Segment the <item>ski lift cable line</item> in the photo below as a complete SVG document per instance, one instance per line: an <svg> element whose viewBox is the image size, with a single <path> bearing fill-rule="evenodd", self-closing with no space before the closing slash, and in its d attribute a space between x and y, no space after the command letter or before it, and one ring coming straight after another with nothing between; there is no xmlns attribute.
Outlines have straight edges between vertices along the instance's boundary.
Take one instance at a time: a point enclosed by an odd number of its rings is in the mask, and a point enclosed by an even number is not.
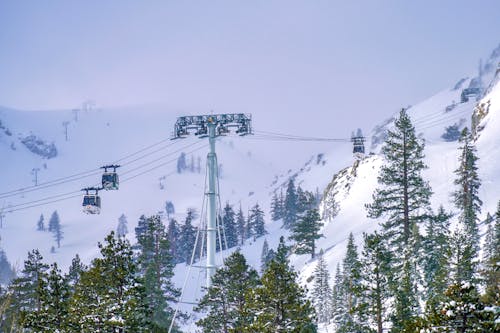
<svg viewBox="0 0 500 333"><path fill-rule="evenodd" d="M436 117L432 118L432 117L425 118L421 118L418 120L413 121L413 124L418 125L425 125L428 123L432 123L437 121L446 120L451 120L461 115L465 115L471 112L471 110L462 110L462 111L454 113L444 114L446 115L440 115L440 117Z"/></svg>
<svg viewBox="0 0 500 333"><path fill-rule="evenodd" d="M15 196L17 195L24 194L48 188L59 185L68 183L87 178L93 176L99 175L102 173L99 171L87 175L75 178L68 179L66 180L62 180L58 182L44 183L46 185L40 185L35 187L31 187L28 189L24 191L18 191L14 193L2 195L0 195L0 199L2 199Z"/></svg>
<svg viewBox="0 0 500 333"><path fill-rule="evenodd" d="M133 172L139 170L152 164L168 157L174 154L181 152L185 149L189 148L193 146L198 145L204 141L196 141L188 145L182 147L178 149L155 159L146 163L140 165L136 167L125 172L122 172L121 175L123 176Z"/></svg>
<svg viewBox="0 0 500 333"><path fill-rule="evenodd" d="M47 202L45 202L29 206L15 209L11 210L7 209L6 212L10 213L14 212L28 209L36 207L42 206L53 203L64 201L75 198L81 198L81 196L79 193L78 195L74 195L69 197L59 199Z"/></svg>
<svg viewBox="0 0 500 333"><path fill-rule="evenodd" d="M138 177L155 170L161 167L177 161L177 158L164 162L140 173L129 177L122 180L122 183L133 179ZM199 147L197 147L197 148L187 152L189 154L207 147L209 145L203 145ZM176 173L177 172L171 172L171 173L166 176L169 176Z"/></svg>
<svg viewBox="0 0 500 333"><path fill-rule="evenodd" d="M93 169L71 175L55 179L35 185L25 187L14 190L9 191L0 193L0 199L34 191L53 186L59 185L64 183L73 181L96 175L101 173L100 168ZM141 149L135 152L113 162L114 165L129 158L139 154L145 151L161 144L167 141L172 141L169 139L164 139L160 141L148 146ZM150 153L151 154L155 153L163 149L167 148L176 143L174 142ZM135 162L135 160L125 163L128 164ZM144 157L150 156L146 154L141 157Z"/></svg>
<svg viewBox="0 0 500 333"><path fill-rule="evenodd" d="M412 122L415 123L425 122L454 115L457 115L467 113L471 111L470 109L463 109L465 110L457 111L451 111L444 113L436 113L428 116L424 116L416 117L412 118Z"/></svg>
<svg viewBox="0 0 500 333"><path fill-rule="evenodd" d="M350 139L342 138L331 138L319 137L301 136L297 135L280 133L264 131L254 131L255 134L259 135L263 135L275 137L302 140L309 140L313 141L317 140L322 141L337 141L341 142L348 141L350 142Z"/></svg>
<svg viewBox="0 0 500 333"><path fill-rule="evenodd" d="M303 142L337 142L342 143L347 142L351 142L351 140L345 139L339 139L317 138L296 138L284 137L276 136L260 135L256 135L248 138L246 139L252 140L277 141Z"/></svg>
<svg viewBox="0 0 500 333"><path fill-rule="evenodd" d="M81 190L77 190L79 191L74 191L63 194L57 195L52 196L23 203L12 206L7 207L8 211L11 212L23 209L24 208L15 209L10 211L10 208L19 207L41 202L55 198L81 192ZM122 180L122 183L132 179L136 178L161 167L177 161L177 158L175 158L149 169L128 178ZM206 147L206 145L199 147L188 152L191 153L199 150ZM163 158L167 157L171 155L176 152L172 152L162 157ZM155 162L150 163L141 167L142 168L145 166L150 165ZM165 176L170 176L176 172L173 172ZM93 186L98 188L99 183ZM194 145L192 143L184 148ZM134 171L138 170L140 168L135 168ZM43 204L35 205L37 206L44 205ZM29 209L31 207L24 207ZM51 204L52 202L46 202Z"/></svg>

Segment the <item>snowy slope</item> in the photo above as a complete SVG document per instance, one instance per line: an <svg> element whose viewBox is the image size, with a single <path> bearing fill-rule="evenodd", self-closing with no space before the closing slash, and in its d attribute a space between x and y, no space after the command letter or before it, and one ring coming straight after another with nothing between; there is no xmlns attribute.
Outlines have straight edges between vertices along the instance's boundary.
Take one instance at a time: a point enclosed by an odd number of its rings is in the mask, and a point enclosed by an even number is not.
<svg viewBox="0 0 500 333"><path fill-rule="evenodd" d="M117 226L117 218L123 213L128 217L130 237L133 241L133 230L141 214L151 215L162 211L166 200L174 201L177 219L181 222L188 207L201 208L204 190L204 172L176 174L176 161L181 152L186 152L188 161L201 159L203 169L207 143L193 137L173 142L168 140L176 117L185 112L149 108L133 108L129 110L104 110L86 106L76 114L71 110L45 111L23 111L0 108L0 175L0 209L4 208L5 215L0 246L5 249L9 259L19 267L30 249L39 247L47 262L58 261L64 269L77 252L87 262L97 254L96 243ZM377 127L372 134L371 146L374 154L355 164L348 145L317 144L294 156L282 156L279 144L232 136L217 141L218 159L222 165L221 192L222 205L227 201L238 207L240 202L244 210L257 202L265 209L267 218L271 193L283 188L291 176L306 190L324 193L321 211L328 210L328 200L335 199L339 204L339 213L334 219L325 219L322 231L325 237L319 240L318 248L323 250L333 278L335 267L343 258L349 233L353 233L359 246L363 232L370 232L378 228L378 221L366 218L365 206L377 185L377 176L384 159L377 155L384 132L393 125L390 119ZM500 87L496 66L500 57L500 47L492 55L479 75L474 75L410 108L409 112L419 133L426 142L426 161L429 168L424 175L433 188L432 204L435 209L442 204L449 210L453 210L449 196L454 187L452 173L458 162L458 142L446 142L441 139L445 127L451 125L470 126L471 117L476 111L478 122L477 144L482 185L480 194L484 203L482 218L489 212L493 212L500 197L500 146ZM103 210L100 216L86 216L81 211L81 195L79 189L99 183L99 166L116 161L123 165L120 171L122 183L119 191L102 193ZM57 209L64 228L63 246L54 253L49 250L55 243L50 233L36 231L36 223L42 212L47 222L52 212ZM21 140L33 134L49 145L53 142L59 154L49 160L28 150ZM316 263L307 256L293 256L291 261L300 274L301 283L306 285ZM243 246L242 251L252 265L259 269L263 237ZM195 270L187 278L188 290L183 300L191 302L199 298L199 288L205 279ZM461 91L481 82L485 88L494 82L478 102L474 98L461 104ZM278 223L267 223L269 245L276 248L280 235L288 236ZM38 168L39 188L35 191L7 197L4 193L21 188L32 189L32 168ZM69 182L45 188L42 183L82 172L86 172ZM184 263L176 267L175 283L181 287L189 271ZM44 202L32 202L45 198L54 201L72 196L69 200L36 206ZM273 151L275 160L263 160L258 153ZM63 122L68 122L69 141L65 140ZM32 209L18 210L25 202L31 202ZM143 148L165 140L149 149Z"/></svg>
<svg viewBox="0 0 500 333"><path fill-rule="evenodd" d="M485 218L488 212L493 213L496 209L500 196L500 71L494 71L487 76L492 83L484 95L477 101L473 100L463 103L456 103L460 98L460 90L447 89L412 107L408 111L415 125L417 132L426 141L425 160L429 168L424 173L424 178L429 181L434 193L431 199L434 210L441 204L449 211L455 210L451 201L451 194L454 189L453 172L458 166L458 142L445 142L441 137L445 127L457 123L462 127L467 126L471 128L472 118L478 119L474 128L478 129L476 144L479 159L478 166L482 183L480 194L483 204L481 219ZM353 234L360 249L362 245L362 233L377 230L379 221L367 218L365 204L370 203L372 194L377 185L378 171L384 160L377 155L367 157L359 163L345 169L336 175L328 187L320 207L322 211L329 208L329 201L336 200L340 205L338 215L332 220L325 220L322 232L325 237L319 240L318 247L325 251L325 258L330 270L332 285L337 263L342 263L349 233ZM302 283L311 289L312 285L308 285L308 278L312 275L316 262L311 260L306 256L293 256L293 262L299 270ZM392 121L387 121L375 129L374 137L381 136L381 129L385 130L393 126ZM381 146L376 144L372 148L378 152ZM450 104L455 107L446 109ZM465 80L461 85L468 84ZM499 60L497 53L495 59Z"/></svg>
<svg viewBox="0 0 500 333"><path fill-rule="evenodd" d="M28 250L39 247L47 261L57 261L66 267L77 252L87 261L96 255L96 243L102 240L107 233L116 228L118 217L123 213L128 217L130 237L141 214L151 215L162 211L166 200L173 201L179 222L183 220L187 207L201 208L204 191L204 171L207 142L193 137L176 141L169 140L177 114L144 109L140 112L124 112L117 110L97 110L81 111L76 122L72 110L52 111L20 111L1 108L0 119L12 135L0 134L0 153L2 157L0 185L0 193L9 192L21 188L33 190L31 170L38 167L38 181L40 185L35 191L8 196L0 194L0 207L5 211L4 226L0 231L2 239L1 246L5 249L10 260L20 266ZM258 157L258 148L264 143L254 143L237 136L232 136L218 140L218 163L222 165L220 182L222 205L227 201L238 206L240 202L244 210L258 202L264 207L268 206L267 188L276 172L269 164L261 162ZM119 191L101 192L103 209L100 216L88 216L81 212L81 188L100 184L100 166L117 161L124 166L118 170L121 177L121 187ZM63 246L52 255L49 250L55 244L50 233L34 231L40 214L44 214L46 224L54 210L58 210L64 230ZM21 143L21 139L32 133L48 143L54 143L59 154L55 157L48 159L32 153ZM176 161L182 151L186 153L188 163L201 161L201 172L176 174ZM69 182L44 188L45 182L82 172L88 172ZM36 201L45 198L51 198L50 202L69 197L77 196L68 200L40 206L35 206L46 201ZM68 131L69 141L65 141L64 129L62 125L63 121L69 121ZM14 211L27 206L17 206L32 201L35 207L26 210ZM133 156L131 154L160 141L164 142Z"/></svg>

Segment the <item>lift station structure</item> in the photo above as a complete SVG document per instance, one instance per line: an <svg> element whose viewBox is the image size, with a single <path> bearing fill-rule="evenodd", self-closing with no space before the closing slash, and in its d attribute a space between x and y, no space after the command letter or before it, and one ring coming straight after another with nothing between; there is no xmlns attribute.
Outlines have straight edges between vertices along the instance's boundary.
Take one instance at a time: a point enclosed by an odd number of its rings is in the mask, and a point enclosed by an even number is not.
<svg viewBox="0 0 500 333"><path fill-rule="evenodd" d="M173 139L183 138L192 133L200 138L208 138L210 149L207 156L208 190L205 194L208 199L208 205L206 233L206 251L207 255L206 262L206 286L208 289L211 285L211 279L217 269L215 260L216 252L217 212L218 182L217 178L218 174L218 167L215 146L216 138L230 133L230 128L236 128L235 133L241 136L252 134L252 122L251 115L239 113L237 114L219 114L195 116L187 116L179 117L175 123Z"/></svg>

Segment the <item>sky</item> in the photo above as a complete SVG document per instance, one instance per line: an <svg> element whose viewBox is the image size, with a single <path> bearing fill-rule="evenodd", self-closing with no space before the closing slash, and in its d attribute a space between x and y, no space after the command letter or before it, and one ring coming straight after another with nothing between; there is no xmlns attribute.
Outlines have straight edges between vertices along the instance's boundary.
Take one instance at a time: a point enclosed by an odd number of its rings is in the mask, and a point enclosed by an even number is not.
<svg viewBox="0 0 500 333"><path fill-rule="evenodd" d="M323 1L317 0L255 1L140 1L118 0L56 1L0 0L0 105L20 109L73 109L89 98L102 107L123 108L123 112L141 112L144 107L154 105L167 112L188 113L251 113L261 129L278 131L292 127L299 134L345 137L356 127L370 128L402 107L416 103L451 85L463 77L476 72L480 57L485 59L500 42L500 1L388 1Z"/></svg>

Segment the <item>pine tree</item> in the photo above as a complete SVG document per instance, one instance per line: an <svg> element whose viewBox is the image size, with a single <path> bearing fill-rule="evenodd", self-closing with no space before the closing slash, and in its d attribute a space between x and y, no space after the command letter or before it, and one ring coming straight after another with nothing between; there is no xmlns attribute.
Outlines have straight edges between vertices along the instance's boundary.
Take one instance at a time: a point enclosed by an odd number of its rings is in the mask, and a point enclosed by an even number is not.
<svg viewBox="0 0 500 333"><path fill-rule="evenodd" d="M275 259L270 262L268 267L261 279L261 286L250 290L247 295L247 304L245 308L245 313L253 317L252 322L245 327L241 332L280 333L316 332L314 309L308 300L306 300L304 290L296 283L297 275L290 266L287 257L288 249L284 242L283 236L280 241Z"/></svg>
<svg viewBox="0 0 500 333"><path fill-rule="evenodd" d="M408 315L414 315L414 305L418 304L417 285L420 278L415 264L420 262L420 249L416 248L419 244L420 238L418 225L429 217L431 189L421 176L422 171L427 168L423 160L423 154L424 144L417 137L410 119L403 108L395 122L395 129L388 131L387 138L382 150L386 162L381 168L378 180L380 186L373 195L373 203L367 205L368 216L372 218L386 217L386 221L382 223L382 235L388 246L392 258L391 269L393 284L392 292L396 299L395 312L392 319L394 332L402 330L405 323L413 319Z"/></svg>
<svg viewBox="0 0 500 333"><path fill-rule="evenodd" d="M450 250L449 246L450 240L450 235L449 231L451 214L445 212L443 206L440 206L438 212L428 220L426 227L426 235L423 239L422 247L424 253L422 266L425 285L427 307L433 308L439 303L440 299L447 287L448 283L449 264L448 261Z"/></svg>
<svg viewBox="0 0 500 333"><path fill-rule="evenodd" d="M54 232L58 225L60 225L60 219L58 214L55 210L52 214L50 219L49 220L48 232Z"/></svg>
<svg viewBox="0 0 500 333"><path fill-rule="evenodd" d="M476 150L473 144L471 135L467 128L463 129L459 142L462 144L460 148L459 166L455 173L457 177L455 183L458 189L454 193L454 200L455 206L460 210L459 219L459 223L463 225L464 236L466 236L466 242L465 246L471 251L470 258L467 255L467 262L462 263L462 270L460 276L463 280L456 282L471 281L475 282L477 279L476 275L478 270L477 263L479 255L479 245L480 239L478 225L478 217L480 213L482 202L478 196L479 188L481 184L478 176L476 163L478 159L476 155Z"/></svg>
<svg viewBox="0 0 500 333"><path fill-rule="evenodd" d="M113 231L106 238L104 244L98 244L101 253L101 257L94 259L90 267L87 271L82 272L80 280L76 286L74 294L70 301L71 325L78 327L78 331L85 332L150 332L149 311L147 306L144 302L144 283L138 278L136 265L134 261L132 248L127 240L123 238L116 238Z"/></svg>
<svg viewBox="0 0 500 333"><path fill-rule="evenodd" d="M267 267L267 260L269 253L269 246L266 238L264 240L261 252L261 272L264 272Z"/></svg>
<svg viewBox="0 0 500 333"><path fill-rule="evenodd" d="M225 240L227 241L226 248L231 248L238 245L239 242L238 237L238 233L234 210L233 210L232 206L228 202L224 208L224 211L222 219L224 228Z"/></svg>
<svg viewBox="0 0 500 333"><path fill-rule="evenodd" d="M116 232L118 238L119 237L125 237L125 236L128 232L127 224L128 224L126 216L123 214L119 217L118 222L118 224Z"/></svg>
<svg viewBox="0 0 500 333"><path fill-rule="evenodd" d="M141 215L139 219L137 227L134 229L135 233L136 239L137 240L142 236L145 231L147 227L147 219L145 215Z"/></svg>
<svg viewBox="0 0 500 333"><path fill-rule="evenodd" d="M174 274L173 271L174 266L173 259L170 253L170 245L165 227L159 216L153 216L147 219L147 224L145 232L138 241L140 245L140 251L138 255L138 271L143 278L144 282L144 288L145 302L151 310L148 320L153 325L153 330L166 331L168 328L173 316L173 309L170 307L169 302L175 302L180 293L174 286L171 280Z"/></svg>
<svg viewBox="0 0 500 333"><path fill-rule="evenodd" d="M181 227L179 241L181 246L180 250L182 254L181 256L186 263L186 264L190 264L194 246L196 239L196 232L197 232L195 228L192 224L192 222L196 216L196 212L192 209L188 209L184 224Z"/></svg>
<svg viewBox="0 0 500 333"><path fill-rule="evenodd" d="M290 179L288 183L285 200L283 206L284 210L283 215L283 226L287 229L291 229L295 223L297 218L297 195L293 179Z"/></svg>
<svg viewBox="0 0 500 333"><path fill-rule="evenodd" d="M260 207L258 203L255 204L250 211L248 219L249 219L249 225L251 229L252 233L251 234L256 237L260 237L266 234L267 234L267 232L265 228L264 213Z"/></svg>
<svg viewBox="0 0 500 333"><path fill-rule="evenodd" d="M44 297L47 272L49 266L42 262L43 258L38 250L33 250L28 253L28 257L24 263L24 267L19 277L13 280L12 284L9 286L12 296L12 301L7 312L7 316L11 315L14 313L19 313L19 321L20 325L23 325L25 320L31 313L42 311L42 298Z"/></svg>
<svg viewBox="0 0 500 333"><path fill-rule="evenodd" d="M484 255L483 264L484 268L482 273L485 287L485 292L482 299L487 303L494 304L500 307L500 270L497 265L500 261L500 201L499 201L495 219L489 222L483 251Z"/></svg>
<svg viewBox="0 0 500 333"><path fill-rule="evenodd" d="M356 245L354 243L354 238L352 233L349 234L346 254L343 261L342 286L344 294L346 298L346 312L341 324L338 329L338 332L365 331L366 318L363 318L363 313L357 310L359 305L363 303L362 292L361 271L362 267L360 262Z"/></svg>
<svg viewBox="0 0 500 333"><path fill-rule="evenodd" d="M41 214L39 219L37 223L37 231L45 231L44 218L43 214Z"/></svg>
<svg viewBox="0 0 500 333"><path fill-rule="evenodd" d="M15 272L7 258L6 254L4 250L0 248L0 285L8 285L15 276Z"/></svg>
<svg viewBox="0 0 500 333"><path fill-rule="evenodd" d="M370 325L377 327L377 333L383 333L384 327L388 320L388 310L386 304L390 296L390 291L389 286L390 282L389 278L390 262L390 254L385 245L381 235L375 232L374 234L364 234L364 245L361 262L363 268L361 272L363 300L364 304L361 305L361 310L367 312Z"/></svg>
<svg viewBox="0 0 500 333"><path fill-rule="evenodd" d="M245 326L249 324L254 316L244 312L247 301L245 295L259 284L258 273L248 265L244 256L238 251L231 254L228 258L224 260L224 266L216 271L212 279L212 284L195 309L195 311L206 313L203 319L200 319L196 324L203 329L203 332L241 332Z"/></svg>
<svg viewBox="0 0 500 333"><path fill-rule="evenodd" d="M186 154L183 152L182 152L179 157L177 161L177 173L181 174L183 171L187 169Z"/></svg>
<svg viewBox="0 0 500 333"><path fill-rule="evenodd" d="M244 245L246 239L248 238L246 232L246 220L243 214L243 212L240 204L240 207L236 216L236 223L241 246L242 245Z"/></svg>
<svg viewBox="0 0 500 333"><path fill-rule="evenodd" d="M470 264L473 260L475 252L468 240L470 239L462 225L459 225L453 232L450 239L450 256L449 261L452 280L454 284L460 284L463 282L470 282Z"/></svg>
<svg viewBox="0 0 500 333"><path fill-rule="evenodd" d="M180 239L180 232L181 232L178 224L176 220L172 218L172 219L169 220L168 229L167 227L168 238L170 245L170 253L175 263L179 263L183 261L183 257L180 255L182 251L178 250L181 246Z"/></svg>
<svg viewBox="0 0 500 333"><path fill-rule="evenodd" d="M170 201L166 201L165 206L165 211L167 215L167 220L170 220L171 216L175 214L175 209L174 204Z"/></svg>
<svg viewBox="0 0 500 333"><path fill-rule="evenodd" d="M300 185L298 185L296 191L296 205L297 215L299 215L306 211L308 208L309 210L308 203L308 199L305 191L302 189Z"/></svg>
<svg viewBox="0 0 500 333"><path fill-rule="evenodd" d="M67 274L66 273L65 279L72 293L74 290L75 286L79 283L81 276L82 272L86 271L87 269L86 265L83 264L78 254L75 254L77 255L73 258Z"/></svg>
<svg viewBox="0 0 500 333"><path fill-rule="evenodd" d="M316 310L318 322L323 323L329 322L332 316L332 301L331 297L332 291L329 284L329 273L328 268L323 256L323 250L321 250L318 258L316 266L313 273L314 281L313 279L312 299L312 303Z"/></svg>
<svg viewBox="0 0 500 333"><path fill-rule="evenodd" d="M41 295L40 300L40 308L27 314L23 324L24 327L37 332L62 332L67 331L69 327L68 316L70 292L69 286L64 279L56 263L51 265L50 272L44 278L44 291Z"/></svg>
<svg viewBox="0 0 500 333"><path fill-rule="evenodd" d="M276 192L274 192L273 195L271 202L271 207L270 211L271 215L271 219L274 221L277 221L282 218L281 209L281 203L279 198Z"/></svg>
<svg viewBox="0 0 500 333"><path fill-rule="evenodd" d="M332 288L332 319L335 324L337 330L344 325L345 319L348 313L347 300L343 280L344 280L342 272L339 264L337 264L335 277L334 280L334 284Z"/></svg>
<svg viewBox="0 0 500 333"><path fill-rule="evenodd" d="M313 208L314 209L307 210L303 217L302 217L296 222L292 228L292 235L289 237L296 242L295 253L300 254L311 254L311 258L315 257L316 244L316 240L322 237L323 235L319 233L320 230L323 225L321 222L319 213L317 209Z"/></svg>

